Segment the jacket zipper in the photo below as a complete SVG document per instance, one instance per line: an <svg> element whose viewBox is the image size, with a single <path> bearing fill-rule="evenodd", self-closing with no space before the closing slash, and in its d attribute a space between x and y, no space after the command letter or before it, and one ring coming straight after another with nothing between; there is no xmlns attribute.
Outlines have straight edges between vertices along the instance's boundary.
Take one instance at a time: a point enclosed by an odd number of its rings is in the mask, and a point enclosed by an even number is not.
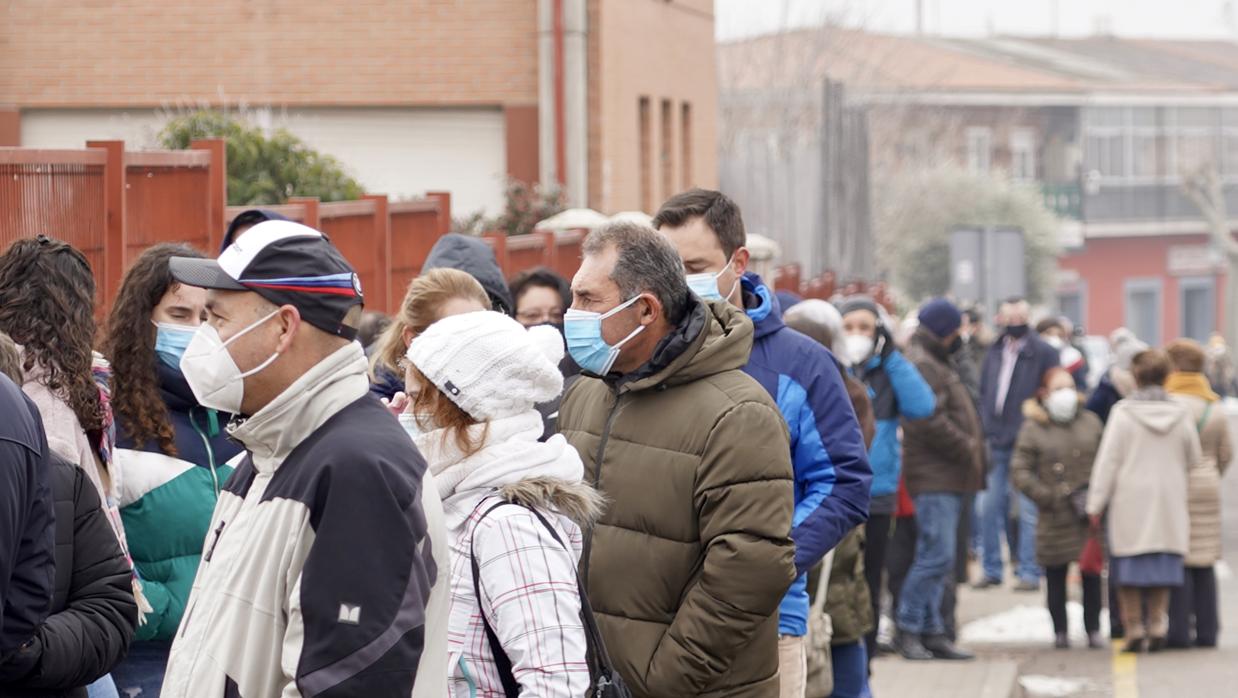
<svg viewBox="0 0 1238 698"><path fill-rule="evenodd" d="M614 421L623 397L615 390L615 401L607 416L598 446L596 457L596 469L592 484L595 490L600 491L600 480L604 455ZM591 546L593 533L596 523L589 527L584 543L582 556L584 561L581 577L583 584L587 587L590 564Z"/></svg>
<svg viewBox="0 0 1238 698"><path fill-rule="evenodd" d="M208 459L208 463L212 478L215 495L217 501L220 493L220 484L218 478L217 470L212 448L208 438L197 425L193 409L191 407L189 414L191 424L194 430L202 440Z"/></svg>

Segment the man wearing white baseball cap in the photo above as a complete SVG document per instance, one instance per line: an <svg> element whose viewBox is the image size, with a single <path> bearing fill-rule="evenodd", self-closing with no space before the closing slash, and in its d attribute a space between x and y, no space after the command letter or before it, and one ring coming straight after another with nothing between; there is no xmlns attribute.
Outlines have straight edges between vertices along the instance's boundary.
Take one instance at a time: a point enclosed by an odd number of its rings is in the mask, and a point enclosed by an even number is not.
<svg viewBox="0 0 1238 698"><path fill-rule="evenodd" d="M364 300L355 271L322 233L291 221L260 222L215 259L171 258L169 267L178 283L208 288L207 319L185 351L180 368L201 405L239 415L227 431L247 449L220 493L189 602L172 648L162 695L176 697L209 695L263 697L297 695L420 696L446 693L445 589L435 581L446 578L446 543L440 502L433 486L426 487L426 464L390 412L368 395L367 362L354 336Z"/></svg>

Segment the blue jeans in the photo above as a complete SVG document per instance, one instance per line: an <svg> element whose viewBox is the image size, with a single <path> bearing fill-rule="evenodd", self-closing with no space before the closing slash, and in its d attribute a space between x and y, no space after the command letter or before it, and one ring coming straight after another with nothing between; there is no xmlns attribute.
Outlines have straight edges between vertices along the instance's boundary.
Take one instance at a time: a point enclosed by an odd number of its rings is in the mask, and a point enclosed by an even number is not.
<svg viewBox="0 0 1238 698"><path fill-rule="evenodd" d="M903 585L896 616L896 623L899 631L920 635L944 635L945 627L941 612L941 604L946 585L954 583L958 525L964 495L951 493L924 493L914 497L918 532L914 559Z"/></svg>
<svg viewBox="0 0 1238 698"><path fill-rule="evenodd" d="M170 641L145 641L133 643L126 658L112 670L120 695L124 698L158 698L170 652Z"/></svg>
<svg viewBox="0 0 1238 698"><path fill-rule="evenodd" d="M979 497L981 524L982 562L984 576L991 580L1001 581L1004 577L1004 569L1002 557L1002 540L1005 536L1011 493L1009 472L1012 450L991 447L991 468L987 476L986 489ZM1021 581L1038 583L1041 575L1041 568L1036 564L1035 551L1036 526L1038 517L1036 505L1026 495L1018 494L1019 500L1019 518L1017 550L1018 563L1016 574Z"/></svg>
<svg viewBox="0 0 1238 698"><path fill-rule="evenodd" d="M834 688L830 698L871 698L868 683L867 652L863 640L854 643L831 646L831 654Z"/></svg>
<svg viewBox="0 0 1238 698"><path fill-rule="evenodd" d="M111 676L112 675L106 675L87 686L88 698L119 698L119 694Z"/></svg>

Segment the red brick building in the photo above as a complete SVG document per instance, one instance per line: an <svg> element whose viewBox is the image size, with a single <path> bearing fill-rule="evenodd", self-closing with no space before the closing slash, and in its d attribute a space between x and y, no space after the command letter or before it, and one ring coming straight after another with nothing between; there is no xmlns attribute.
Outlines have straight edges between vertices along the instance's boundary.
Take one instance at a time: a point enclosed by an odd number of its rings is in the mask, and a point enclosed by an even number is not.
<svg viewBox="0 0 1238 698"><path fill-rule="evenodd" d="M86 138L120 138L150 145L167 113L203 105L241 109L262 126L284 127L342 160L368 189L401 197L432 189L452 191L457 212L498 209L504 178L564 183L570 202L610 212L650 207L687 184L715 184L713 9L711 0L321 0L120 0L110 3L15 0L0 5L0 145L79 147Z"/></svg>

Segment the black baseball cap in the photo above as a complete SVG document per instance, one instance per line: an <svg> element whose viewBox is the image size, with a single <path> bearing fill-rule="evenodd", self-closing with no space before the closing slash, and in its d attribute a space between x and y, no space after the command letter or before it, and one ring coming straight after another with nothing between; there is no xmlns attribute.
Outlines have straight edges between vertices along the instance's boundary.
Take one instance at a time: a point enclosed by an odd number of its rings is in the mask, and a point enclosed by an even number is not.
<svg viewBox="0 0 1238 698"><path fill-rule="evenodd" d="M344 257L323 233L302 224L285 220L260 222L225 249L218 259L171 257L168 264L173 278L186 285L210 289L253 292L278 305L291 305L297 308L305 321L326 332L349 339L355 338L364 301L359 277Z"/></svg>

